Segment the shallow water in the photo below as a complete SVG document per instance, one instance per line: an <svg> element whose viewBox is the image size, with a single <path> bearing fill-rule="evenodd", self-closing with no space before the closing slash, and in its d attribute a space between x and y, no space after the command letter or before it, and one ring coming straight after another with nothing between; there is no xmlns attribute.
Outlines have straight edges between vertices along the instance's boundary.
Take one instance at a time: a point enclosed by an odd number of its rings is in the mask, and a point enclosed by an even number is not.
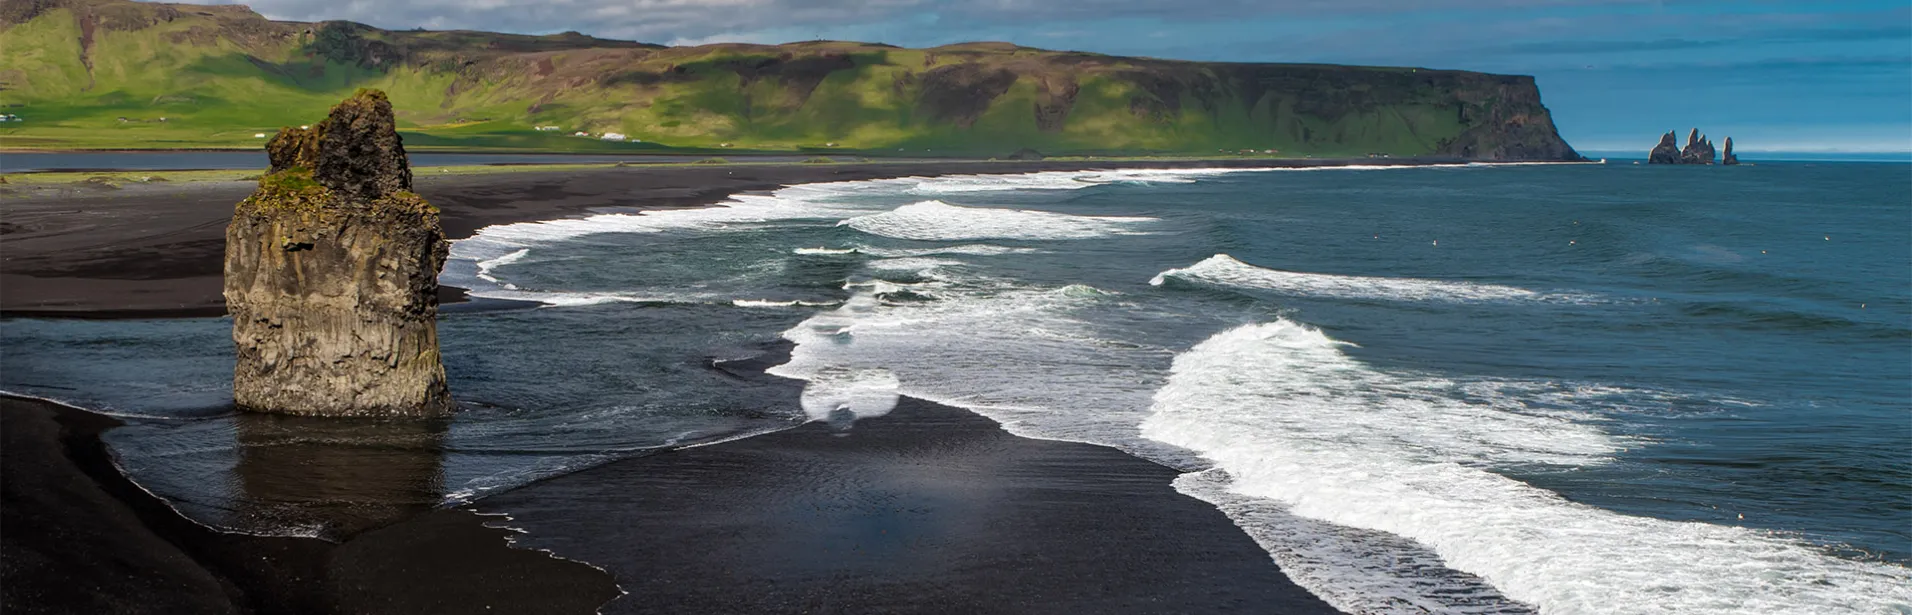
<svg viewBox="0 0 1912 615"><path fill-rule="evenodd" d="M1176 486L1226 510L1303 585L1351 612L1504 612L1503 594L1547 612L1888 612L1912 608L1912 470L1903 451L1912 431L1912 167L1900 164L1776 164L1731 168L1576 165L1262 171L1137 171L895 180L802 186L706 208L493 227L455 246L444 280L488 297L540 301L544 309L448 314L440 323L453 390L469 411L397 443L344 432L336 445L410 451L434 463L386 483L414 499L465 498L663 446L755 433L813 419L841 421L883 414L904 394L977 410L1021 435L1109 444L1190 472ZM268 486L300 470L241 449L283 433L227 410L230 352L224 320L100 322L5 321L4 387L144 417L111 437L129 472L197 517L256 531L326 532ZM797 345L776 373L810 382L798 408L712 367L712 362L768 354L780 339Z"/></svg>

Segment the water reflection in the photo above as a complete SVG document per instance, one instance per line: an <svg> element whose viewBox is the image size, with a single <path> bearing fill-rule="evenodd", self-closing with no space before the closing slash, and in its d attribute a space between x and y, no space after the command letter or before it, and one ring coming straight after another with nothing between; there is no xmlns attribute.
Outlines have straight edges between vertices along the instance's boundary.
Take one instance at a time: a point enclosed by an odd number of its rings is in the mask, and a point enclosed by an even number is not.
<svg viewBox="0 0 1912 615"><path fill-rule="evenodd" d="M239 502L231 527L272 528L338 540L430 510L441 501L444 490L443 453L448 420L312 418L247 413L236 416L239 451L235 471Z"/></svg>

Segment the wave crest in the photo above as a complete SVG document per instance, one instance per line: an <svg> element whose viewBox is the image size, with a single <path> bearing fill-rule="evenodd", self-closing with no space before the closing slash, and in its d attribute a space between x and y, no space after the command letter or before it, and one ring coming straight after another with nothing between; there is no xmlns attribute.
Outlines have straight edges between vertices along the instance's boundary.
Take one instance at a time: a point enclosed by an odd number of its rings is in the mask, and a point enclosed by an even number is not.
<svg viewBox="0 0 1912 615"><path fill-rule="evenodd" d="M1142 234L1140 227L1157 219L1144 217L1109 217L1081 216L1039 211L956 206L940 201L924 201L903 206L887 212L850 218L838 223L865 233L898 239L929 241L955 241L984 239L1049 240L1085 239L1119 235Z"/></svg>
<svg viewBox="0 0 1912 615"><path fill-rule="evenodd" d="M1280 321L1232 329L1213 336L1174 359L1168 382L1154 397L1153 414L1142 424L1142 435L1199 452L1229 474L1228 492L1278 501L1299 516L1407 537L1435 551L1450 567L1482 577L1508 596L1551 613L1634 612L1743 613L1893 612L1912 604L1912 572L1903 567L1839 559L1812 547L1743 528L1631 516L1580 504L1489 470L1515 463L1578 464L1600 462L1624 443L1560 412L1526 408L1533 383L1517 383L1474 404L1452 394L1457 385L1438 378L1378 371L1344 355L1341 343L1308 326ZM1304 585L1340 574L1283 561Z"/></svg>
<svg viewBox="0 0 1912 615"><path fill-rule="evenodd" d="M1226 287L1265 290L1291 295L1315 297L1409 301L1484 302L1510 301L1554 301L1579 302L1591 299L1583 295L1542 293L1522 288L1480 283L1410 278L1394 278L1295 272L1259 267L1245 263L1226 254L1218 254L1186 268L1172 269L1159 273L1150 280L1151 285L1160 286L1173 279Z"/></svg>

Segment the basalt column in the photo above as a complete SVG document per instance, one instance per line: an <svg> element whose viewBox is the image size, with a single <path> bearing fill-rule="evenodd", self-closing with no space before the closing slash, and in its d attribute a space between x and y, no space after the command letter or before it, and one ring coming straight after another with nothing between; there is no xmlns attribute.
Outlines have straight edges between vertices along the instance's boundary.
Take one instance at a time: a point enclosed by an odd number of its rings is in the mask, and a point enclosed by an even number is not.
<svg viewBox="0 0 1912 615"><path fill-rule="evenodd" d="M448 414L452 409L436 335L437 277L449 250L435 208L411 191L412 177L389 102L382 92L363 90L333 108L323 121L308 128L283 128L267 145L271 167L254 194L240 203L227 231L224 288L237 351L233 396L238 407L254 411L323 416L419 416Z"/></svg>

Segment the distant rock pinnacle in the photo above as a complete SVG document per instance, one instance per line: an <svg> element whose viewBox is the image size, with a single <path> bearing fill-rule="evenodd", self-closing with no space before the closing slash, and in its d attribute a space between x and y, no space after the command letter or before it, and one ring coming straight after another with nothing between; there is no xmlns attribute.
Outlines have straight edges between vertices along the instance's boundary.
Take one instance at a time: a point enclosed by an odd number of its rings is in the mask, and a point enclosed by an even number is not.
<svg viewBox="0 0 1912 615"><path fill-rule="evenodd" d="M1649 152L1648 164L1673 164L1706 165L1714 164L1717 152L1712 141L1695 128L1690 131L1684 148L1678 147L1676 132L1670 131L1662 136L1661 141ZM1726 164L1737 164L1737 160L1731 153L1731 141L1728 137L1727 142Z"/></svg>

